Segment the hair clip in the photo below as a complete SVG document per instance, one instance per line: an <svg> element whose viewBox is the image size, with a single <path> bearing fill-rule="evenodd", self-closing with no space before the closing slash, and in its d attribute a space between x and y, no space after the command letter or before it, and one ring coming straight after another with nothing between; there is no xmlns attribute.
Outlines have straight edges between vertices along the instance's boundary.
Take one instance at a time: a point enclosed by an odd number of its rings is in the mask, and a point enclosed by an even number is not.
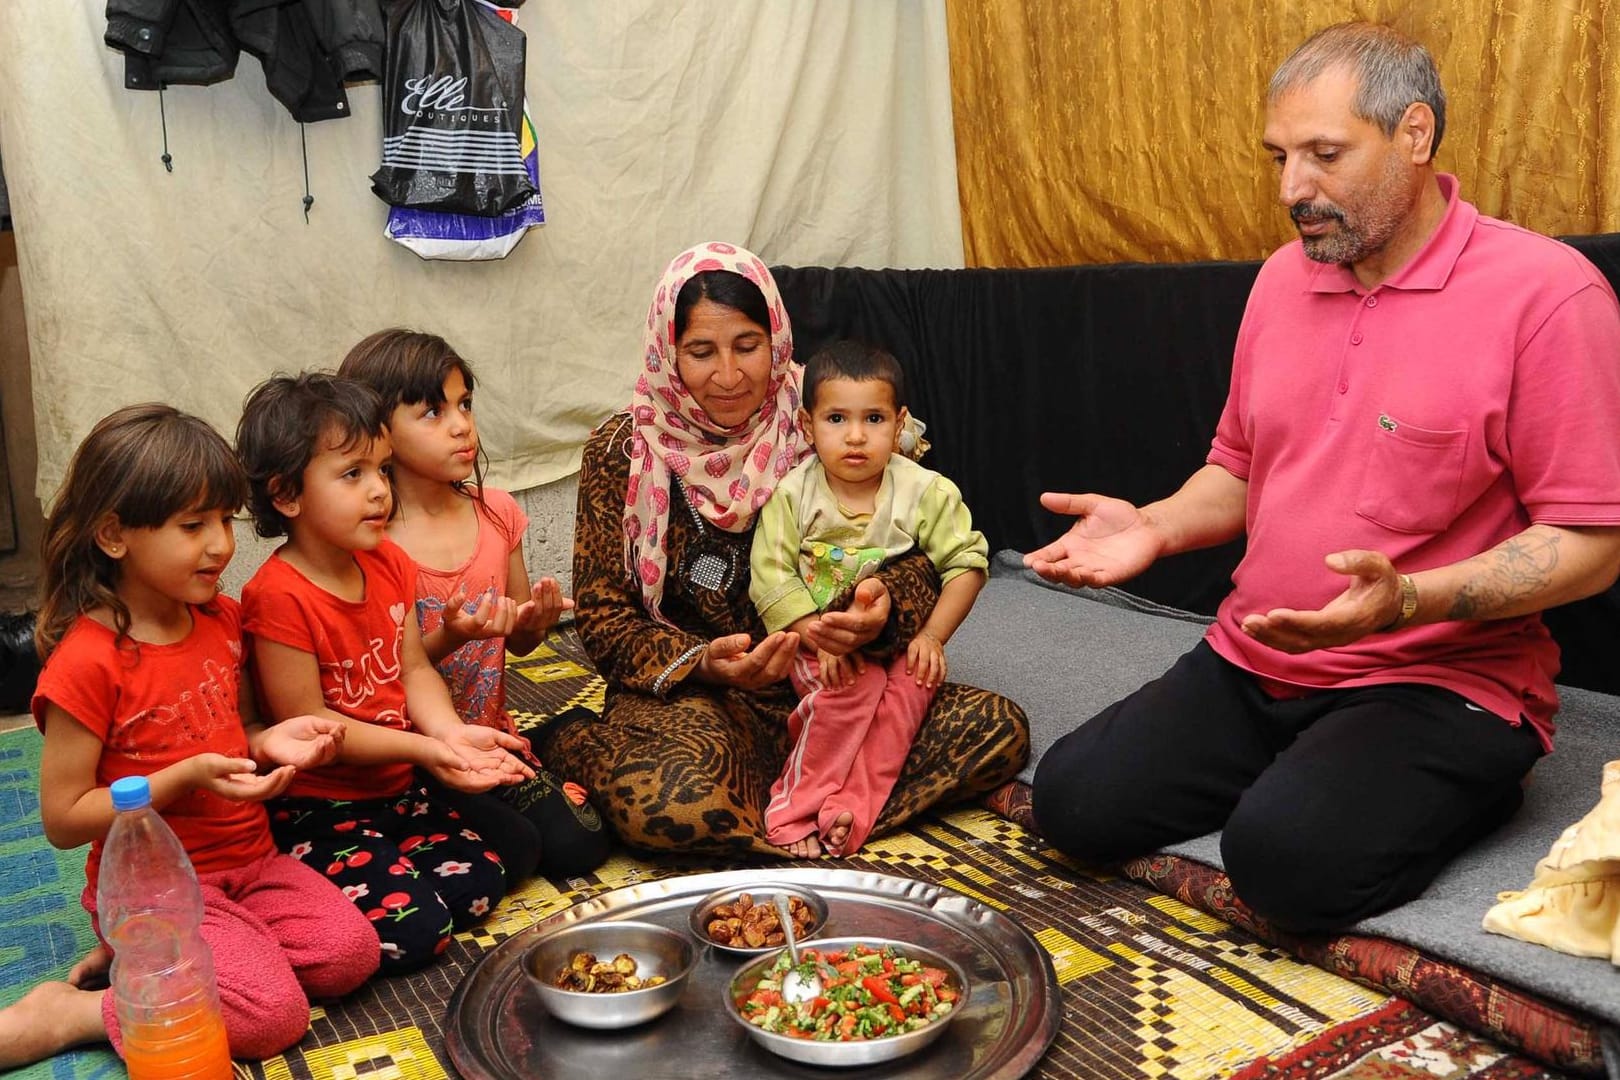
<svg viewBox="0 0 1620 1080"><path fill-rule="evenodd" d="M932 445L923 437L927 425L914 415L908 413L898 435L898 449L904 455L914 461L919 461Z"/></svg>

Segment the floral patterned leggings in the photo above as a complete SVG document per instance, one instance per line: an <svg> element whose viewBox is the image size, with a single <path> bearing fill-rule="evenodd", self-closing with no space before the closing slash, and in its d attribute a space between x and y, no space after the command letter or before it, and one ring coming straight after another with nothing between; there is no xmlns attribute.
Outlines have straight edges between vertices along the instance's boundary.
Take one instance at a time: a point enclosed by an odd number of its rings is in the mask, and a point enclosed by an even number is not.
<svg viewBox="0 0 1620 1080"><path fill-rule="evenodd" d="M464 826L458 814L417 786L396 797L361 800L291 797L272 800L267 806L277 847L323 874L373 922L381 943L381 974L398 974L424 967L449 946L452 932L476 925L498 902L506 891L506 872L498 856L476 832Z"/></svg>

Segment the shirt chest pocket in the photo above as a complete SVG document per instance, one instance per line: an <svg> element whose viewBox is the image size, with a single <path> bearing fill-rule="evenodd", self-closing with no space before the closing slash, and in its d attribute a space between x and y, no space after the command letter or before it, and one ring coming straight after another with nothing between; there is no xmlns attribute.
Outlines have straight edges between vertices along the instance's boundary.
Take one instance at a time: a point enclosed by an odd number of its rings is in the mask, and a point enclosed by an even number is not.
<svg viewBox="0 0 1620 1080"><path fill-rule="evenodd" d="M1434 533L1449 527L1458 514L1469 436L1468 430L1431 430L1417 427L1387 414L1378 418L1379 430L1366 460L1355 513L1390 530L1405 533Z"/></svg>

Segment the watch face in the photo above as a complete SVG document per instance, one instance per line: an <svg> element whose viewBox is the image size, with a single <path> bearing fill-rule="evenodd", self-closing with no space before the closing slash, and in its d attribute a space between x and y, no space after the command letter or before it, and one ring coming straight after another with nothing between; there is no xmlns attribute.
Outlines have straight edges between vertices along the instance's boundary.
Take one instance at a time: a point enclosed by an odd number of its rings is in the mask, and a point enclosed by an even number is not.
<svg viewBox="0 0 1620 1080"><path fill-rule="evenodd" d="M1403 623L1408 620L1415 614L1418 604L1418 597L1415 583L1409 575L1401 575L1399 579L1401 588L1401 609L1400 618Z"/></svg>
<svg viewBox="0 0 1620 1080"><path fill-rule="evenodd" d="M1400 605L1398 613L1391 621L1377 632L1387 633L1399 630L1407 624L1415 614L1418 606L1418 598L1416 586L1409 574L1397 574L1397 582L1400 598Z"/></svg>

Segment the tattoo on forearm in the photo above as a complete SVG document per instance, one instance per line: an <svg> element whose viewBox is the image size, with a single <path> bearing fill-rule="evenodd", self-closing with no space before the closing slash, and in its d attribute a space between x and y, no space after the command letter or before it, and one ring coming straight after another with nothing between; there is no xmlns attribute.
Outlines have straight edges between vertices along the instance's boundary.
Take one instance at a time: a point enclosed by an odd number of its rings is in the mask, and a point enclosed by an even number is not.
<svg viewBox="0 0 1620 1080"><path fill-rule="evenodd" d="M1469 561L1479 566L1479 572L1459 589L1447 618L1461 620L1491 618L1523 598L1533 595L1549 585L1558 562L1560 536L1555 533L1539 533L1532 530L1509 540Z"/></svg>

